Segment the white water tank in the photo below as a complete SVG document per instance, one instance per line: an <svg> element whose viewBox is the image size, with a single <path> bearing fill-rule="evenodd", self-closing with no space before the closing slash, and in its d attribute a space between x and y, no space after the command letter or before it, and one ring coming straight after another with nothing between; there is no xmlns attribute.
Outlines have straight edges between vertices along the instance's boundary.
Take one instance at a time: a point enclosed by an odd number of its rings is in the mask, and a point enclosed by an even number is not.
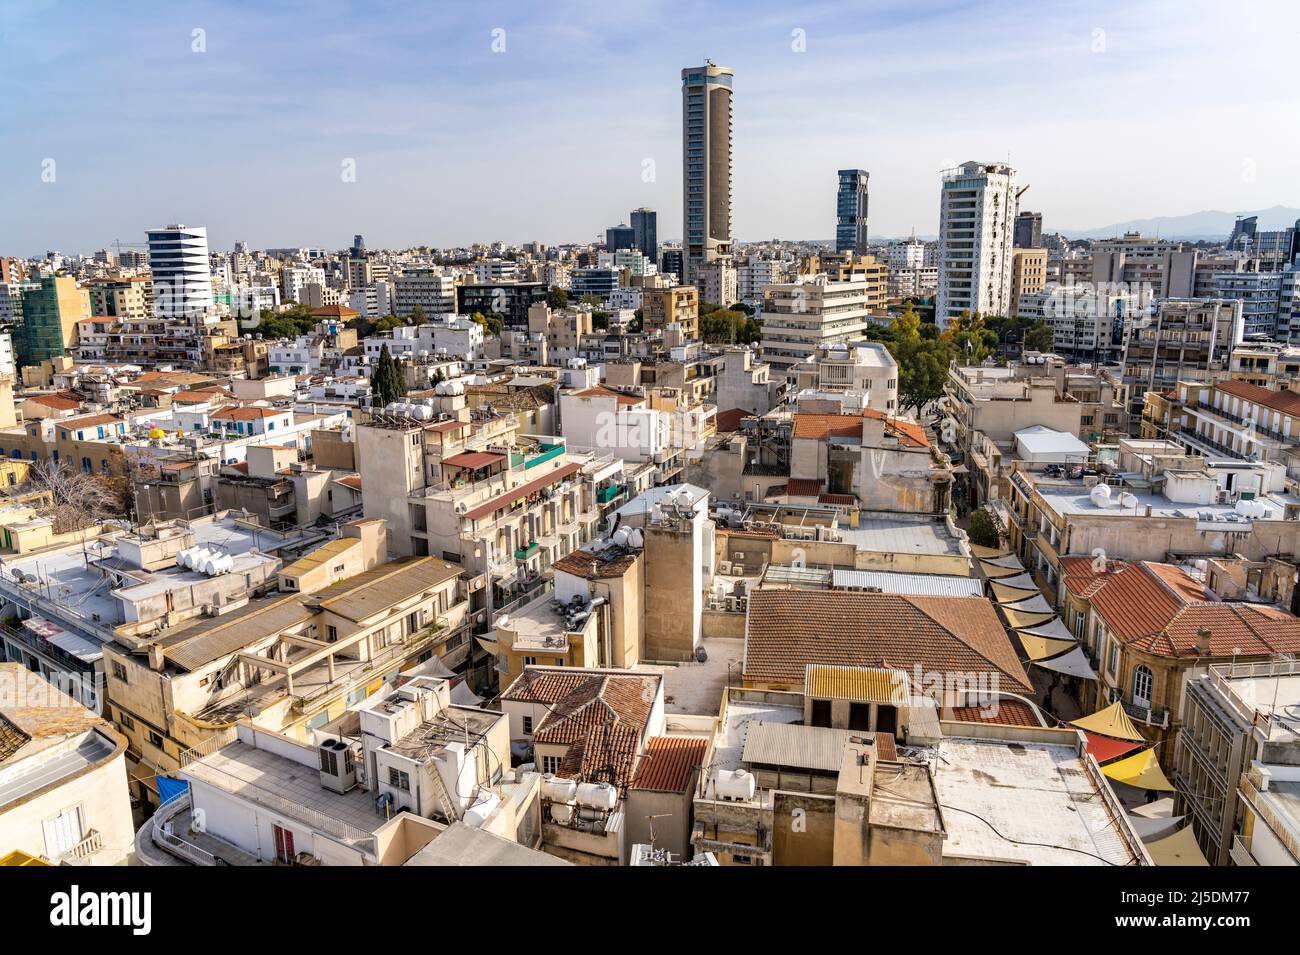
<svg viewBox="0 0 1300 955"><path fill-rule="evenodd" d="M541 793L543 797L558 803L569 803L573 801L577 793L578 785L574 780L557 777L553 774L545 774L542 779L541 786Z"/></svg>
<svg viewBox="0 0 1300 955"><path fill-rule="evenodd" d="M568 825L572 818L574 809L572 805L560 803L552 803L550 806L550 814L553 822L560 826Z"/></svg>
<svg viewBox="0 0 1300 955"><path fill-rule="evenodd" d="M752 800L755 793L755 780L753 775L742 769L733 770L719 770L715 779L715 790L717 797L725 799Z"/></svg>
<svg viewBox="0 0 1300 955"><path fill-rule="evenodd" d="M613 534L613 540L614 544L620 547L626 547L630 537L630 529L626 527L621 527Z"/></svg>
<svg viewBox="0 0 1300 955"><path fill-rule="evenodd" d="M1127 491L1120 494L1119 499L1119 505L1123 508L1132 508L1137 506L1138 502L1138 498L1133 494Z"/></svg>
<svg viewBox="0 0 1300 955"><path fill-rule="evenodd" d="M1092 488L1089 495L1093 504L1098 507L1108 507L1111 503L1111 491L1109 486L1105 484L1099 483Z"/></svg>
<svg viewBox="0 0 1300 955"><path fill-rule="evenodd" d="M483 792L477 802L466 811L462 821L471 828L480 828L500 804L500 798L489 792Z"/></svg>
<svg viewBox="0 0 1300 955"><path fill-rule="evenodd" d="M1261 518L1267 516L1268 512L1268 508L1261 501L1253 499L1244 499L1237 502L1234 509L1239 515L1249 518Z"/></svg>
<svg viewBox="0 0 1300 955"><path fill-rule="evenodd" d="M579 805L589 808L608 811L614 809L618 800L616 788L607 782L581 783L577 788L577 801Z"/></svg>
<svg viewBox="0 0 1300 955"><path fill-rule="evenodd" d="M630 529L628 541L628 546L633 549L639 549L643 547L644 543L644 535L641 529L635 527Z"/></svg>

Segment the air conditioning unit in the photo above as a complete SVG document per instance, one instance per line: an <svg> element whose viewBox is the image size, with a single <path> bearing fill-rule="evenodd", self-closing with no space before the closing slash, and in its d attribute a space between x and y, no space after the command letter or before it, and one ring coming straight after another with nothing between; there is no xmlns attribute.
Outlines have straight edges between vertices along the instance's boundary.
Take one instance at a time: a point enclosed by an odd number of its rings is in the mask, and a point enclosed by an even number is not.
<svg viewBox="0 0 1300 955"><path fill-rule="evenodd" d="M742 552L733 552L733 561L743 563L745 559L745 554Z"/></svg>
<svg viewBox="0 0 1300 955"><path fill-rule="evenodd" d="M319 745L320 779L322 787L340 794L346 793L357 786L356 769L352 751L348 745L341 740L328 740Z"/></svg>
<svg viewBox="0 0 1300 955"><path fill-rule="evenodd" d="M718 573L722 575L730 575L732 572L732 563L729 561L720 561L718 564Z"/></svg>

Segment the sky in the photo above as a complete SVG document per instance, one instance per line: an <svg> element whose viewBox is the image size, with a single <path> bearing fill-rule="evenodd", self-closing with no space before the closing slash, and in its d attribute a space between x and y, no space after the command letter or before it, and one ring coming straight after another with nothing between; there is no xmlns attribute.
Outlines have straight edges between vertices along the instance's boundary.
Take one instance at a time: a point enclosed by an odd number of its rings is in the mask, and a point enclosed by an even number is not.
<svg viewBox="0 0 1300 955"><path fill-rule="evenodd" d="M1010 161L1027 191L1021 207L1043 211L1045 231L1093 228L1122 220L1216 209L1238 211L1300 204L1300 127L1293 64L1300 28L1290 2L886 2L629 2L465 3L314 0L310 3L0 0L0 254L75 253L144 240L144 230L171 222L208 226L211 247L345 247L359 231L372 249L503 241L587 242L643 205L658 209L660 241L681 236L680 70L708 59L734 69L733 222L738 241L832 237L836 169L864 168L870 171L870 234L882 238L937 231L940 170L968 159Z"/></svg>

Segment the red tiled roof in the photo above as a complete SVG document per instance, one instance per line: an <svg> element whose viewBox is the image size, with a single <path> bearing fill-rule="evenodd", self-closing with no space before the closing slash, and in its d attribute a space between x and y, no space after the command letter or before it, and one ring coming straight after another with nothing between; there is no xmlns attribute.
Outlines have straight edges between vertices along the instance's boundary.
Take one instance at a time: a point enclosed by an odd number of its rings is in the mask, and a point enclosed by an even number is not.
<svg viewBox="0 0 1300 955"><path fill-rule="evenodd" d="M917 664L930 673L996 673L1016 691L1029 691L1029 680L989 600L976 597L930 597L836 591L758 589L750 593L746 626L744 676L745 680L802 686L806 664L822 664L911 669Z"/></svg>
<svg viewBox="0 0 1300 955"><path fill-rule="evenodd" d="M892 417L873 409L864 409L863 417L885 421L885 433L897 438L902 446L909 447L930 448L930 442L923 428L918 424L902 419Z"/></svg>
<svg viewBox="0 0 1300 955"><path fill-rule="evenodd" d="M309 314L313 317L348 319L356 318L360 316L360 312L352 308L337 304L332 305L328 305L313 309Z"/></svg>
<svg viewBox="0 0 1300 955"><path fill-rule="evenodd" d="M715 427L718 432L734 432L739 430L742 420L753 415L741 407L718 412L715 416Z"/></svg>
<svg viewBox="0 0 1300 955"><path fill-rule="evenodd" d="M25 399L56 410L72 410L80 407L81 401L70 399L56 395L34 395Z"/></svg>
<svg viewBox="0 0 1300 955"><path fill-rule="evenodd" d="M1176 566L1149 562L1127 565L1109 576L1092 596L1092 605L1113 632L1131 646L1166 657L1196 656L1199 630L1206 629L1210 634L1209 656L1217 657L1265 655L1300 652L1300 619L1275 608L1258 605L1218 602L1197 582Z"/></svg>
<svg viewBox="0 0 1300 955"><path fill-rule="evenodd" d="M984 723L1013 726L1039 727L1043 725L1033 707L1027 702L1012 698L998 698L993 705L958 706L952 708L952 717L955 721Z"/></svg>
<svg viewBox="0 0 1300 955"><path fill-rule="evenodd" d="M213 412L213 419L234 420L256 420L278 415L292 413L285 409L245 406L226 406Z"/></svg>
<svg viewBox="0 0 1300 955"><path fill-rule="evenodd" d="M857 499L854 495L838 494L819 494L817 503L830 505L847 506L851 507L857 505Z"/></svg>
<svg viewBox="0 0 1300 955"><path fill-rule="evenodd" d="M601 386L597 386L573 393L574 397L586 398L607 397L616 398L619 405L628 406L643 404L644 399L635 396L627 395Z"/></svg>
<svg viewBox="0 0 1300 955"><path fill-rule="evenodd" d="M1300 394L1287 390L1276 391L1238 380L1230 380L1218 383L1215 387L1219 391L1289 415L1300 416Z"/></svg>
<svg viewBox="0 0 1300 955"><path fill-rule="evenodd" d="M99 414L86 417L61 419L58 423L59 427L74 430L89 426L96 426L102 424L121 424L122 420L111 414Z"/></svg>
<svg viewBox="0 0 1300 955"><path fill-rule="evenodd" d="M336 479L336 483L338 483L358 491L362 490L362 478L358 475L350 475Z"/></svg>
<svg viewBox="0 0 1300 955"><path fill-rule="evenodd" d="M788 496L818 496L825 482L820 479L790 478L787 482L786 489Z"/></svg>
<svg viewBox="0 0 1300 955"><path fill-rule="evenodd" d="M793 437L825 440L830 437L860 437L862 433L862 417L857 415L794 413L793 418Z"/></svg>
<svg viewBox="0 0 1300 955"><path fill-rule="evenodd" d="M575 473L581 469L581 464L575 462L563 466L542 477L514 488L499 496L467 512L465 517L474 520L492 513L501 508L540 489Z"/></svg>
<svg viewBox="0 0 1300 955"><path fill-rule="evenodd" d="M635 776L632 788L665 792L684 793L691 784L693 772L702 764L708 741L704 738L686 737L652 737L648 742Z"/></svg>
<svg viewBox="0 0 1300 955"><path fill-rule="evenodd" d="M1106 562L1104 570L1096 566L1096 557L1069 556L1059 559L1063 572L1063 583L1073 593L1082 597L1090 597L1116 572L1127 565L1122 562L1111 560Z"/></svg>

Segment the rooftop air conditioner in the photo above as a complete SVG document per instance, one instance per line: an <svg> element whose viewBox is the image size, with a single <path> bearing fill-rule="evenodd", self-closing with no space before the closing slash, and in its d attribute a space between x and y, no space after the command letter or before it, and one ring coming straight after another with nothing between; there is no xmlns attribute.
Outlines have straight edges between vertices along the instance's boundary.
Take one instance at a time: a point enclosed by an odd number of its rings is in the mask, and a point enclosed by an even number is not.
<svg viewBox="0 0 1300 955"><path fill-rule="evenodd" d="M357 786L356 769L352 752L348 745L340 740L334 739L323 742L318 749L320 765L320 779L322 787L340 794L346 793Z"/></svg>
<svg viewBox="0 0 1300 955"><path fill-rule="evenodd" d="M730 575L732 572L732 565L730 561L720 561L718 564L718 572L723 575Z"/></svg>

